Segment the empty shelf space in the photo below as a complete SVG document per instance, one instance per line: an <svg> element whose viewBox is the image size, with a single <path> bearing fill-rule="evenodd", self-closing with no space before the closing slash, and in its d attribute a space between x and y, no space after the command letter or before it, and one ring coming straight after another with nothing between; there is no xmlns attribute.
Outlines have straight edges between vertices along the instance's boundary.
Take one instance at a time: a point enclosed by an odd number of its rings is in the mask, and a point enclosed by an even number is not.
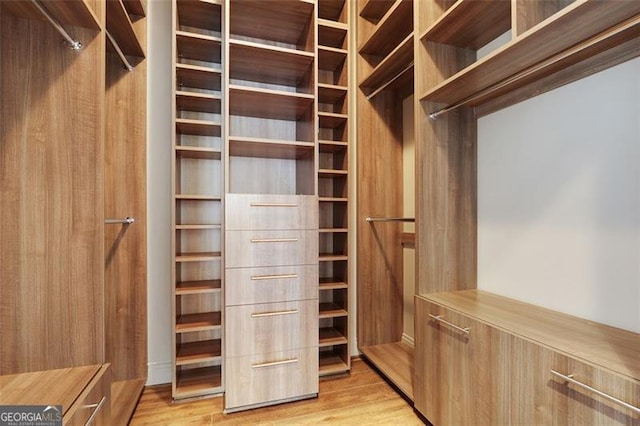
<svg viewBox="0 0 640 426"><path fill-rule="evenodd" d="M344 63L347 57L347 50L330 47L318 46L318 69L324 70L333 71Z"/></svg>
<svg viewBox="0 0 640 426"><path fill-rule="evenodd" d="M178 86L221 91L221 71L218 69L186 64L176 64L176 77Z"/></svg>
<svg viewBox="0 0 640 426"><path fill-rule="evenodd" d="M321 278L319 282L319 291L323 291L347 289L348 288L348 284L342 280L338 278Z"/></svg>
<svg viewBox="0 0 640 426"><path fill-rule="evenodd" d="M336 128L346 123L348 118L347 114L342 114L323 112L319 112L318 114L319 128Z"/></svg>
<svg viewBox="0 0 640 426"><path fill-rule="evenodd" d="M208 120L202 120L188 119L176 118L176 132L179 134L185 134L201 136L221 136L221 127L220 123Z"/></svg>
<svg viewBox="0 0 640 426"><path fill-rule="evenodd" d="M111 0L106 2L106 23L107 29L125 55L135 57L144 58L145 54L144 50L135 32L127 11L121 0Z"/></svg>
<svg viewBox="0 0 640 426"><path fill-rule="evenodd" d="M183 31L176 31L176 35L177 53L178 57L209 62L220 63L221 59L221 38L212 36L204 35Z"/></svg>
<svg viewBox="0 0 640 426"><path fill-rule="evenodd" d="M176 333L181 333L201 331L217 329L221 328L221 312L208 312L206 313L200 313L179 315L176 319L176 328L175 326Z"/></svg>
<svg viewBox="0 0 640 426"><path fill-rule="evenodd" d="M270 41L284 43L292 45L299 45L304 34L312 23L314 18L314 4L310 2L285 0L273 0L269 1L257 0L230 0L230 34L259 39L266 39ZM314 46L309 45L307 50L312 51Z"/></svg>
<svg viewBox="0 0 640 426"><path fill-rule="evenodd" d="M318 83L318 99L319 103L334 104L341 101L346 97L348 89L346 86L342 86Z"/></svg>
<svg viewBox="0 0 640 426"><path fill-rule="evenodd" d="M240 40L230 40L230 78L235 79L290 86L298 86L309 72L315 57L313 53Z"/></svg>
<svg viewBox="0 0 640 426"><path fill-rule="evenodd" d="M339 21L346 3L345 0L322 0L317 2L318 11L318 15L320 19L324 19L334 21Z"/></svg>
<svg viewBox="0 0 640 426"><path fill-rule="evenodd" d="M360 83L360 87L370 89L371 92L389 82L409 66L413 62L414 48L413 33L411 33L377 65L365 79Z"/></svg>
<svg viewBox="0 0 640 426"><path fill-rule="evenodd" d="M176 295L201 294L218 292L221 291L221 280L204 280L202 281L188 281L178 282L176 285Z"/></svg>
<svg viewBox="0 0 640 426"><path fill-rule="evenodd" d="M260 138L253 138L229 136L229 155L243 157L268 158L283 158L290 159L311 158L313 155L315 146L314 142L290 141Z"/></svg>
<svg viewBox="0 0 640 426"><path fill-rule="evenodd" d="M340 331L332 327L328 327L324 328L320 328L319 333L319 347L323 347L330 346L346 344L348 343L347 337L343 335Z"/></svg>
<svg viewBox="0 0 640 426"><path fill-rule="evenodd" d="M348 256L344 254L324 253L320 253L319 256L319 261L322 262L345 261L348 260Z"/></svg>
<svg viewBox="0 0 640 426"><path fill-rule="evenodd" d="M376 21L380 20L394 4L395 0L368 0L363 7L360 12L360 16L369 20Z"/></svg>
<svg viewBox="0 0 640 426"><path fill-rule="evenodd" d="M369 54L375 56L386 56L390 52L404 39L413 31L413 2L405 0L397 0L378 24L369 38L362 45L358 51L362 54Z"/></svg>
<svg viewBox="0 0 640 426"><path fill-rule="evenodd" d="M198 28L210 31L221 32L221 2L216 1L188 0L177 0L177 13L179 25Z"/></svg>
<svg viewBox="0 0 640 426"><path fill-rule="evenodd" d="M309 94L305 94L233 85L229 85L229 109L231 115L246 116L271 119L291 120L294 121L298 119L314 105L314 96Z"/></svg>
<svg viewBox="0 0 640 426"><path fill-rule="evenodd" d="M142 0L123 0L123 3L128 13L135 16L142 17L146 16L145 5Z"/></svg>
<svg viewBox="0 0 640 426"><path fill-rule="evenodd" d="M116 425L121 425L128 424L136 408L139 399L144 389L146 380L143 378L135 378L137 379L120 380L111 382L110 390L111 404L111 424Z"/></svg>
<svg viewBox="0 0 640 426"><path fill-rule="evenodd" d="M221 160L221 150L214 148L209 148L186 146L178 146L174 149L176 150L176 155L180 158L206 159Z"/></svg>
<svg viewBox="0 0 640 426"><path fill-rule="evenodd" d="M348 142L341 141L337 141L319 140L318 144L319 144L319 152L331 153L335 152L342 151L348 148Z"/></svg>
<svg viewBox="0 0 640 426"><path fill-rule="evenodd" d="M464 48L478 49L510 29L511 25L511 1L492 1L458 0L429 28L421 36L421 40L442 43Z"/></svg>
<svg viewBox="0 0 640 426"><path fill-rule="evenodd" d="M346 24L320 19L318 21L318 44L324 46L340 48L344 46L348 30L348 28Z"/></svg>
<svg viewBox="0 0 640 426"><path fill-rule="evenodd" d="M319 304L319 319L325 318L329 318L344 317L348 316L348 312L343 308L332 302L324 302Z"/></svg>
<svg viewBox="0 0 640 426"><path fill-rule="evenodd" d="M221 339L211 339L213 340L199 341L177 344L176 351L176 366L185 365L204 362L221 361Z"/></svg>
<svg viewBox="0 0 640 426"><path fill-rule="evenodd" d="M192 253L176 253L176 262L180 263L185 262L194 262L213 261L221 259L221 252L194 252Z"/></svg>
<svg viewBox="0 0 640 426"><path fill-rule="evenodd" d="M318 175L320 178L341 177L345 177L349 174L347 170L325 169L319 169L318 171Z"/></svg>
<svg viewBox="0 0 640 426"><path fill-rule="evenodd" d="M47 2L46 7L50 14L61 24L93 29L94 30L102 30L101 25L93 10L86 0L80 0L76 1L51 1ZM31 1L2 1L1 4L3 9L14 15L31 19L42 19L42 14Z"/></svg>
<svg viewBox="0 0 640 426"><path fill-rule="evenodd" d="M331 351L320 351L319 356L319 376L325 376L334 374L343 373L349 371L349 367L345 361L342 358Z"/></svg>
<svg viewBox="0 0 640 426"><path fill-rule="evenodd" d="M411 400L413 400L413 379L414 349L403 342L396 342L370 346L365 346L361 348L363 355Z"/></svg>
<svg viewBox="0 0 640 426"><path fill-rule="evenodd" d="M214 113L221 113L221 96L208 94L183 91L176 91L176 105L177 109L190 111Z"/></svg>
<svg viewBox="0 0 640 426"><path fill-rule="evenodd" d="M204 201L221 201L221 197L219 196L212 195L192 194L176 194L175 196L176 200L181 200Z"/></svg>
<svg viewBox="0 0 640 426"><path fill-rule="evenodd" d="M176 383L175 398L185 398L194 397L202 395L209 395L216 392L222 391L221 366L211 366L191 369L185 369L177 371Z"/></svg>

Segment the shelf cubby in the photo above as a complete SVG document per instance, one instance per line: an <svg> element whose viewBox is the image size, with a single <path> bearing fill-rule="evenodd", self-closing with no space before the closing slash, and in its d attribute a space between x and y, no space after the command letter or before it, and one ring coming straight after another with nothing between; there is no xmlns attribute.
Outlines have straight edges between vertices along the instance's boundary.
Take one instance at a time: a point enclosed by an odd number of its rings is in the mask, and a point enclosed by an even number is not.
<svg viewBox="0 0 640 426"><path fill-rule="evenodd" d="M319 353L319 372L320 376L332 375L334 374L343 373L349 370L349 365L347 360L345 359L344 350L339 350L331 347L329 348L322 348Z"/></svg>
<svg viewBox="0 0 640 426"><path fill-rule="evenodd" d="M344 141L320 140L319 143L319 153L327 153L344 152L348 147L348 142Z"/></svg>
<svg viewBox="0 0 640 426"><path fill-rule="evenodd" d="M260 138L238 137L229 136L229 155L233 156L246 157L271 158L296 159L313 158L315 144L312 142L279 140Z"/></svg>
<svg viewBox="0 0 640 426"><path fill-rule="evenodd" d="M359 51L361 55L386 56L390 52L404 39L413 31L413 2L406 0L397 0L389 9L381 20L375 26L372 33L360 47Z"/></svg>
<svg viewBox="0 0 640 426"><path fill-rule="evenodd" d="M347 344L348 342L347 337L339 330L333 327L324 327L319 330L319 347L323 347L337 345Z"/></svg>
<svg viewBox="0 0 640 426"><path fill-rule="evenodd" d="M222 358L221 353L221 339L213 339L209 340L189 342L178 344L176 350L176 365L178 366L199 363L216 361L220 362Z"/></svg>
<svg viewBox="0 0 640 426"><path fill-rule="evenodd" d="M183 110L212 113L220 114L221 110L221 95L213 95L202 93L183 91L176 91L176 109Z"/></svg>
<svg viewBox="0 0 640 426"><path fill-rule="evenodd" d="M293 121L297 120L301 117L313 107L315 97L313 95L250 87L235 85L230 85L229 90L229 106L230 114L235 115L280 120L288 120Z"/></svg>
<svg viewBox="0 0 640 426"><path fill-rule="evenodd" d="M218 280L210 280L188 281L180 281L176 283L176 295L180 296L190 294L203 294L221 292L221 280L217 279Z"/></svg>
<svg viewBox="0 0 640 426"><path fill-rule="evenodd" d="M129 15L135 18L140 18L146 16L146 3L141 0L123 0L123 3Z"/></svg>
<svg viewBox="0 0 640 426"><path fill-rule="evenodd" d="M217 261L221 260L221 252L188 252L186 253L176 253L175 257L177 263L184 262L198 262L213 261Z"/></svg>
<svg viewBox="0 0 640 426"><path fill-rule="evenodd" d="M174 398L187 398L200 396L215 393L222 390L222 374L220 365L214 365L210 366L193 368L185 368L182 366L177 367L175 393Z"/></svg>
<svg viewBox="0 0 640 426"><path fill-rule="evenodd" d="M376 22L380 20L389 10L392 7L396 0L368 0L362 8L360 12L360 16L368 20Z"/></svg>
<svg viewBox="0 0 640 426"><path fill-rule="evenodd" d="M342 126L347 122L348 118L347 114L343 114L324 112L319 112L318 115L319 127L324 128L329 128L333 129Z"/></svg>
<svg viewBox="0 0 640 426"><path fill-rule="evenodd" d="M207 312L205 313L199 313L179 315L176 319L176 333L184 333L220 329L221 327L221 312Z"/></svg>
<svg viewBox="0 0 640 426"><path fill-rule="evenodd" d="M221 90L221 72L219 69L189 64L176 64L176 72L177 86L217 91Z"/></svg>
<svg viewBox="0 0 640 426"><path fill-rule="evenodd" d="M180 118L176 118L176 132L180 134L203 136L221 136L221 125L219 122L208 120L203 120Z"/></svg>
<svg viewBox="0 0 640 426"><path fill-rule="evenodd" d="M319 319L333 318L344 317L348 315L347 311L344 307L332 302L322 302L319 306Z"/></svg>
<svg viewBox="0 0 640 426"><path fill-rule="evenodd" d="M346 49L348 28L347 28L346 24L322 19L318 19L318 44L321 46L337 48L342 49Z"/></svg>
<svg viewBox="0 0 640 426"><path fill-rule="evenodd" d="M360 82L360 87L368 94L392 80L406 69L413 62L414 38L413 32L403 40L385 57L375 66L365 79ZM411 68L411 73L414 71Z"/></svg>
<svg viewBox="0 0 640 426"><path fill-rule="evenodd" d="M176 146L176 155L180 158L202 159L219 160L221 159L221 150L214 148L209 148L186 146Z"/></svg>
<svg viewBox="0 0 640 426"><path fill-rule="evenodd" d="M347 13L347 7L345 7L347 4L345 0L321 0L317 2L318 6L318 15L319 19L328 20L337 22L346 23Z"/></svg>
<svg viewBox="0 0 640 426"><path fill-rule="evenodd" d="M198 28L208 31L221 33L221 12L222 6L220 1L204 0L177 0L177 11L178 19L181 28L184 27Z"/></svg>
<svg viewBox="0 0 640 426"><path fill-rule="evenodd" d="M327 70L332 71L342 66L345 62L347 58L347 51L344 49L322 46L318 46L318 54L319 68L322 70Z"/></svg>
<svg viewBox="0 0 640 426"><path fill-rule="evenodd" d="M220 63L221 59L221 37L205 35L184 31L176 31L176 36L177 54L179 58L183 58L207 62Z"/></svg>
<svg viewBox="0 0 640 426"><path fill-rule="evenodd" d="M140 58L145 58L145 53L139 38L135 30L125 6L121 0L111 0L106 2L106 25L107 29L122 51L124 55Z"/></svg>

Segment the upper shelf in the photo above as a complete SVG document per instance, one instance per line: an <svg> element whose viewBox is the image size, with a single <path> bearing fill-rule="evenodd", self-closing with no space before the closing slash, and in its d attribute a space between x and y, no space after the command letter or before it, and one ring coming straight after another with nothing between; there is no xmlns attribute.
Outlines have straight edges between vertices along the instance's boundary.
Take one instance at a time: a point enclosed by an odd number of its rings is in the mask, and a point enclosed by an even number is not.
<svg viewBox="0 0 640 426"><path fill-rule="evenodd" d="M86 0L70 0L68 1L52 1L46 2L46 8L52 16L55 19L61 24L93 29L97 30L101 30L101 26L98 19ZM15 15L31 19L45 20L45 18L34 5L34 1L0 1L2 8Z"/></svg>
<svg viewBox="0 0 640 426"><path fill-rule="evenodd" d="M321 19L325 19L338 22L341 22L341 17L343 16L343 12L345 5L345 0L322 0L317 2L318 4L318 17Z"/></svg>
<svg viewBox="0 0 640 426"><path fill-rule="evenodd" d="M344 63L347 57L347 51L343 49L334 48L330 47L322 47L318 46L318 69L324 70L333 71Z"/></svg>
<svg viewBox="0 0 640 426"><path fill-rule="evenodd" d="M429 100L452 105L480 94L499 84L508 85L490 95L485 95L468 105L477 105L507 92L515 90L568 66L579 62L639 36L640 18L640 2L634 1L607 2L595 0L577 0L559 12L480 60L467 67L421 95L421 100ZM541 64L562 53L564 58L550 61L547 67L518 81L508 82L511 77ZM618 28L606 32L617 24Z"/></svg>
<svg viewBox="0 0 640 426"><path fill-rule="evenodd" d="M124 5L129 14L137 16L142 17L146 16L146 6L143 0L123 0Z"/></svg>
<svg viewBox="0 0 640 426"><path fill-rule="evenodd" d="M366 19L376 21L382 18L385 14L391 7L395 0L368 0L365 4L360 12L360 16Z"/></svg>
<svg viewBox="0 0 640 426"><path fill-rule="evenodd" d="M459 47L477 49L485 45L511 28L511 1L493 1L459 0L448 9L420 38L424 41L429 41L453 45Z"/></svg>
<svg viewBox="0 0 640 426"><path fill-rule="evenodd" d="M177 0L177 9L178 21L181 26L194 27L210 31L221 32L221 4L219 1L195 0Z"/></svg>
<svg viewBox="0 0 640 426"><path fill-rule="evenodd" d="M279 91L234 85L229 85L229 109L231 115L247 116L261 118L287 120L297 120L313 107L315 97L313 95Z"/></svg>
<svg viewBox="0 0 640 426"><path fill-rule="evenodd" d="M322 19L318 19L318 45L340 48L344 48L348 29L347 24Z"/></svg>
<svg viewBox="0 0 640 426"><path fill-rule="evenodd" d="M217 69L187 64L182 64L178 63L176 66L176 75L177 85L181 87L187 87L212 90L219 91L221 88L221 71Z"/></svg>
<svg viewBox="0 0 640 426"><path fill-rule="evenodd" d="M177 52L179 57L182 57L194 60L199 60L209 62L220 63L221 59L221 39L218 37L203 35L182 31L176 31Z"/></svg>
<svg viewBox="0 0 640 426"><path fill-rule="evenodd" d="M106 21L107 29L125 55L141 58L145 58L145 52L139 40L127 11L121 0L110 0L106 2Z"/></svg>
<svg viewBox="0 0 640 426"><path fill-rule="evenodd" d="M368 94L381 87L385 84L389 82L405 70L413 60L413 54L414 40L413 33L411 33L383 60L379 63L365 79L360 83L360 87Z"/></svg>
<svg viewBox="0 0 640 426"><path fill-rule="evenodd" d="M360 54L367 54L375 56L386 56L409 34L413 31L413 6L412 1L402 0L398 0L388 11L376 26L371 35L361 46L359 50Z"/></svg>

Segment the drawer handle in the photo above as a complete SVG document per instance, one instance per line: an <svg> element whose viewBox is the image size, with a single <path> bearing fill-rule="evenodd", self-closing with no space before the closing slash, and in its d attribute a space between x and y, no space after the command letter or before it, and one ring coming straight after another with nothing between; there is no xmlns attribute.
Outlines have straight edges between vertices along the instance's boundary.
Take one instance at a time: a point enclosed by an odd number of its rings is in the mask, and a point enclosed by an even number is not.
<svg viewBox="0 0 640 426"><path fill-rule="evenodd" d="M466 334L470 334L470 328L468 327L464 327L464 328L447 321L441 316L440 315L436 316L432 315L433 314L428 314L428 316L437 322L440 322L446 325Z"/></svg>
<svg viewBox="0 0 640 426"><path fill-rule="evenodd" d="M95 418L97 416L106 400L106 396L103 396L99 402L95 404L91 404L83 406L83 408L88 408L86 409L92 408L94 409L91 415L85 424L85 426L91 425Z"/></svg>
<svg viewBox="0 0 640 426"><path fill-rule="evenodd" d="M289 242L297 242L300 240L297 238L267 238L265 239L251 239L252 244L253 243L270 243Z"/></svg>
<svg viewBox="0 0 640 426"><path fill-rule="evenodd" d="M292 310L274 311L271 312L253 313L251 315L252 318L266 317L284 315L297 314L298 312L297 308Z"/></svg>
<svg viewBox="0 0 640 426"><path fill-rule="evenodd" d="M298 207L298 204L294 203L267 203L254 202L250 203L251 208L252 207Z"/></svg>
<svg viewBox="0 0 640 426"><path fill-rule="evenodd" d="M257 364L253 364L252 367L254 369L267 367L274 366L290 364L298 362L298 358L292 358L294 359L289 359L277 361L268 362Z"/></svg>
<svg viewBox="0 0 640 426"><path fill-rule="evenodd" d="M636 413L636 414L640 414L640 408L639 408L592 387L574 379L572 375L565 375L554 370L549 370L552 374L562 379L579 387L602 397L608 400L624 407Z"/></svg>
<svg viewBox="0 0 640 426"><path fill-rule="evenodd" d="M250 280L259 280L257 281L264 280L285 279L289 279L298 278L298 274L281 274L279 275L263 275L251 276Z"/></svg>

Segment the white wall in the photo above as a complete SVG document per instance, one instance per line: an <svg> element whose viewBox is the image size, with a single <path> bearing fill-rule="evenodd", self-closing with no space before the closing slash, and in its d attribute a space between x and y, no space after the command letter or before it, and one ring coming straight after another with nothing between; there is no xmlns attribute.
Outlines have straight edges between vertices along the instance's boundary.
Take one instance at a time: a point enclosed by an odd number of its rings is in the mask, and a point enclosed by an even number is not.
<svg viewBox="0 0 640 426"><path fill-rule="evenodd" d="M171 318L171 263L170 242L172 225L171 220L171 161L172 149L171 135L172 77L171 62L171 0L150 0L147 7L148 41L147 55L148 59L148 101L147 106L148 152L147 175L148 229L148 357L149 368L147 384L167 383L172 381Z"/></svg>
<svg viewBox="0 0 640 426"><path fill-rule="evenodd" d="M480 119L478 127L478 288L640 333L640 59L636 59Z"/></svg>

